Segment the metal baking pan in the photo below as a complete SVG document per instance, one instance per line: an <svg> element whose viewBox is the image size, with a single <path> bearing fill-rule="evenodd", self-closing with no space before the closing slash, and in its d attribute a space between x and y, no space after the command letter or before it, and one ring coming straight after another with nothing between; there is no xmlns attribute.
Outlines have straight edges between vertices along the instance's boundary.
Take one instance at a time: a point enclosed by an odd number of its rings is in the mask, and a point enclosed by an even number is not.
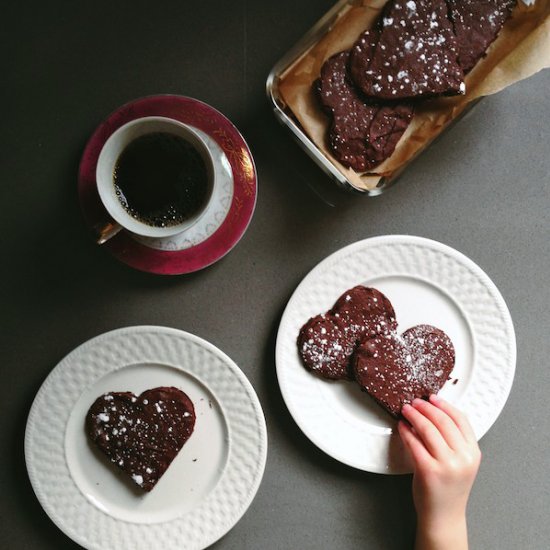
<svg viewBox="0 0 550 550"><path fill-rule="evenodd" d="M312 48L324 36L331 30L335 22L351 7L358 4L358 0L340 0L275 64L268 76L266 84L266 91L277 119L290 130L295 139L302 148L324 172L326 172L337 185L346 190L368 196L376 196L381 194L395 183L404 170L425 148L421 148L411 160L403 167L390 176L382 177L375 188L371 189L360 188L349 181L336 165L331 162L308 136L280 94L279 85L283 74ZM463 111L459 116L452 120L436 138L466 115L479 100L473 100ZM436 141L432 139L426 146Z"/></svg>

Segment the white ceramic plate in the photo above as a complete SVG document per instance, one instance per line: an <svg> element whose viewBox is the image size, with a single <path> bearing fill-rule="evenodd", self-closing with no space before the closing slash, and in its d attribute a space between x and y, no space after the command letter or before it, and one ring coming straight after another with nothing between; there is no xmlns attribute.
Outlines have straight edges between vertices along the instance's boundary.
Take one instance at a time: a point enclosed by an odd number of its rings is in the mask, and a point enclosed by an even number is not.
<svg viewBox="0 0 550 550"><path fill-rule="evenodd" d="M394 305L400 332L417 324L431 324L444 330L454 343L456 354L455 370L439 394L467 413L478 439L490 428L502 410L511 389L515 370L516 354L515 334L509 311L499 291L482 269L458 251L435 241L413 236L383 236L367 239L350 245L331 255L314 268L297 287L286 308L279 327L276 350L277 374L282 394L290 412L301 429L318 447L341 462L366 471L391 474L411 472L411 468L396 430L395 421L353 382L327 381L308 373L300 362L296 341L300 328L310 317L328 310L345 290L359 284L375 287L384 293Z"/></svg>
<svg viewBox="0 0 550 550"><path fill-rule="evenodd" d="M197 337L179 330L161 327L129 327L101 335L80 346L61 361L45 380L34 401L28 418L25 441L25 453L28 472L34 490L42 506L58 527L79 544L88 549L204 549L221 537L241 518L257 492L265 468L267 441L265 421L259 401L250 383L234 362L216 347ZM195 404L196 429L151 493L142 492L88 442L84 428L86 412L97 396L108 391L131 391L137 394L157 386L175 386L184 391Z"/></svg>

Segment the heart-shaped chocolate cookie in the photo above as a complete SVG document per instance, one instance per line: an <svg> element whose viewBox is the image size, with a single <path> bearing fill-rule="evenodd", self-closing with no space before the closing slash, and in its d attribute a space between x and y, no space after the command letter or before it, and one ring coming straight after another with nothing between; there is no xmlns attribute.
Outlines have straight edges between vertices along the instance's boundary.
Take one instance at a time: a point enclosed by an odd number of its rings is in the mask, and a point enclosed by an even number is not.
<svg viewBox="0 0 550 550"><path fill-rule="evenodd" d="M448 18L447 6L444 0L395 0L386 4L378 28L361 35L351 50L349 67L352 81L367 97L379 100L399 100L433 96L442 94L449 95L465 92L464 75L457 61L458 47L451 23ZM373 39L376 35L379 31L378 39L373 48Z"/></svg>
<svg viewBox="0 0 550 550"><path fill-rule="evenodd" d="M328 139L329 145L335 157L345 166L362 173L379 164L393 153L397 143L412 119L413 109L410 105L380 106L366 103L349 80L347 68L350 50L331 56L323 65L320 77L315 84L318 97L323 108L332 118Z"/></svg>
<svg viewBox="0 0 550 550"><path fill-rule="evenodd" d="M385 295L376 289L359 285L348 290L341 295L329 312L312 317L300 330L298 338L298 349L302 362L307 369L327 379L353 379L354 375L350 368L350 359L358 342L366 337L394 330L396 326L395 313L391 304Z"/></svg>
<svg viewBox="0 0 550 550"><path fill-rule="evenodd" d="M426 398L440 390L447 380L454 367L455 355L453 344L447 335L439 329L429 325L418 325L407 330L401 335L394 334L378 335L364 341L356 348L352 361L352 365L355 377L362 390L370 395L393 416L398 417L404 404L409 403L416 398Z"/></svg>
<svg viewBox="0 0 550 550"><path fill-rule="evenodd" d="M348 365L356 343L352 334L348 334L344 322L330 314L322 314L312 318L301 328L298 338L298 348L304 367L326 379L353 379Z"/></svg>
<svg viewBox="0 0 550 550"><path fill-rule="evenodd" d="M144 392L138 396L130 392L117 392L107 393L97 398L88 411L86 419L86 430L88 435L101 451L107 455L111 461L128 474L136 484L146 491L151 491L170 465L184 444L192 434L195 422L195 413L193 404L185 393L175 387L158 387Z"/></svg>
<svg viewBox="0 0 550 550"><path fill-rule="evenodd" d="M446 0L449 8L449 17L452 22L458 45L458 60L465 74L470 71L484 54L489 46L496 38L505 22L511 14L513 7L517 4L516 0Z"/></svg>
<svg viewBox="0 0 550 550"><path fill-rule="evenodd" d="M375 288L358 285L344 292L337 300L332 308L331 313L343 321L347 332L353 336L358 342L376 335L394 331L397 326L395 311L389 299L381 292Z"/></svg>

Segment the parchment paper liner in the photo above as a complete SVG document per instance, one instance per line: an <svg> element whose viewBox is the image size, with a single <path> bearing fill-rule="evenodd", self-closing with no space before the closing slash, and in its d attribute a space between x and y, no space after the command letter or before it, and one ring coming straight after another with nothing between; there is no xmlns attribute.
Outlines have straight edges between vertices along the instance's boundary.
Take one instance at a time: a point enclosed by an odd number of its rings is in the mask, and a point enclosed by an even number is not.
<svg viewBox="0 0 550 550"><path fill-rule="evenodd" d="M489 48L486 55L466 77L467 95L425 101L419 104L411 123L399 142L392 156L367 174L360 174L341 165L326 148L326 134L330 120L321 109L312 91L312 84L319 76L322 64L331 55L350 48L363 31L373 26L387 0L359 0L344 7L339 18L328 33L285 71L279 84L279 91L287 106L291 110L313 142L355 188L366 190L374 189L383 177L394 177L421 151L432 142L448 124L460 115L472 101L499 91L550 66L550 0L539 0L529 6L520 0L495 42Z"/></svg>

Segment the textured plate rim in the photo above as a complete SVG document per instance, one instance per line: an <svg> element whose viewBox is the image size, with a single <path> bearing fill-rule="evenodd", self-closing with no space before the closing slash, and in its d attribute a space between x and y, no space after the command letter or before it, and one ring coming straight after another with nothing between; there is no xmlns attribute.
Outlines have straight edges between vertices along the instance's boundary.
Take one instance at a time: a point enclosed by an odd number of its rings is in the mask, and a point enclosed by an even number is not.
<svg viewBox="0 0 550 550"><path fill-rule="evenodd" d="M298 285L289 300L282 315L277 335L275 356L277 377L282 396L291 415L302 432L321 450L338 461L358 469L374 473L389 474L411 473L409 470L395 470L389 465L369 464L351 459L330 446L324 439L318 437L314 430L304 421L302 411L295 404L285 375L287 368L284 363L285 347L289 344L284 339L284 331L293 313L292 309L303 291L320 275L325 273L340 260L353 255L359 251L370 247L402 245L408 246L418 245L430 248L437 253L448 255L473 273L489 293L496 307L502 315L503 328L509 339L509 352L506 359L509 369L501 402L492 410L489 421L484 424L481 430L474 426L479 441L497 419L503 409L511 390L515 374L517 351L515 333L512 319L508 308L499 290L482 268L464 254L445 244L428 238L411 235L385 235L367 238L350 244L332 253L310 270ZM366 267L363 280L369 279L369 271ZM391 273L390 275L403 275L403 273ZM382 275L372 275L373 280ZM450 296L454 295L447 290L443 289ZM360 280L354 284L361 284ZM434 286L441 286L434 282Z"/></svg>
<svg viewBox="0 0 550 550"><path fill-rule="evenodd" d="M32 432L39 421L39 415L56 377L63 371L69 369L73 360L84 350L101 344L112 338L123 337L129 334L142 334L163 335L168 338L178 338L198 346L217 356L227 369L226 376L233 376L254 413L254 434L257 438L253 443L257 449L258 454L254 470L247 470L246 491L234 491L238 496L237 507L223 520L218 522L215 529L201 533L201 540L186 548L203 549L208 547L228 533L238 522L248 509L256 495L264 474L267 456L267 432L265 418L260 402L252 385L244 373L231 358L211 343L197 336L182 330L163 326L141 325L116 329L96 336L82 343L66 355L48 375L37 392L30 409L27 421L24 444L25 461L29 478L34 492L42 507L55 525L70 538L85 548L93 549L100 548L97 542L84 537L76 530L66 524L58 502L54 504L48 500L48 494L39 478L44 469L42 465L36 463L32 453L34 444ZM243 469L238 467L237 458L233 451L234 443L231 439L234 425L240 421L237 417L231 418L232 410L226 406L227 398L213 391L223 408L226 422L231 425L228 456L226 464L217 485L199 506L200 512L217 494L223 482L236 485L236 478L243 473ZM102 520L111 522L116 529L117 524L146 530L156 526L164 527L186 520L182 518L155 524L134 524L109 516L91 504L77 487L73 480L66 462L64 444L56 449L58 462L63 463L66 475L72 482L73 497L87 503ZM196 378L212 391L208 381L190 370L177 366L178 369ZM77 399L66 406L67 420ZM112 372L124 366L119 364L107 372ZM86 391L86 387L80 387L79 394ZM184 548L180 541L174 548ZM103 377L106 373L95 378L96 382ZM63 426L63 432L66 427L66 419Z"/></svg>

